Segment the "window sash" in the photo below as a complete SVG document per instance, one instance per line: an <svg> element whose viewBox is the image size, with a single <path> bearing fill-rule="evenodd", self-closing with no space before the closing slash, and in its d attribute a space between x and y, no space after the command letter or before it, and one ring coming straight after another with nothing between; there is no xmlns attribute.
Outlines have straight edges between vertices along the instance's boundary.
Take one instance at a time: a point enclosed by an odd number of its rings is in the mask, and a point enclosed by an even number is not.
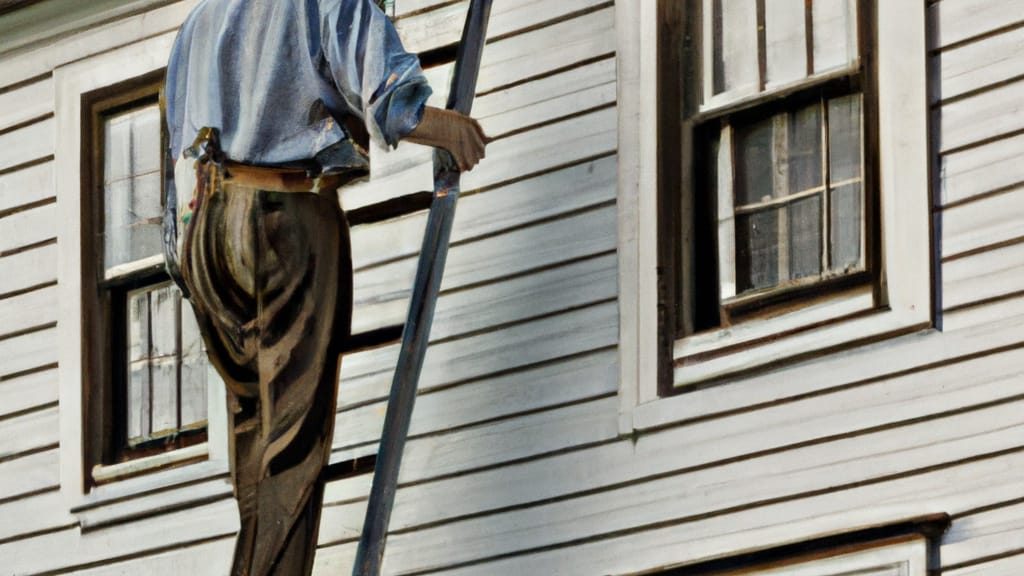
<svg viewBox="0 0 1024 576"><path fill-rule="evenodd" d="M90 252L95 259L86 278L92 277L93 288L85 291L96 299L93 332L103 341L91 344L98 369L95 374L98 399L102 399L92 417L103 420L95 429L95 440L103 445L90 450L90 464L113 464L203 443L207 437L207 361L200 345L185 347L184 336L198 342L199 335L185 303L167 278L161 244L164 191L153 191L154 182L162 189L166 138L157 98L158 81L144 81L126 89L107 88L89 104L91 140L95 153L91 162L91 230ZM138 317L134 326L129 306L133 298L145 300L147 320L151 301L161 291L169 306L161 329L152 329ZM109 225L110 209L130 212ZM145 187L123 185L137 181ZM115 192L131 196L112 197Z"/></svg>
<svg viewBox="0 0 1024 576"><path fill-rule="evenodd" d="M868 229L866 219L869 191L865 185L864 148L865 126L863 105L858 105L858 174L836 182L832 177L833 126L828 112L834 103L853 97L863 101L857 94L842 96L821 95L818 99L820 114L820 141L816 142L820 173L814 185L789 193L790 175L786 172L790 115L807 106L796 104L770 116L772 157L766 160L772 175L771 195L753 199L743 199L736 190L740 166L736 127L729 117L724 118L717 133L706 136L702 146L713 148L712 186L716 187L719 288L719 299L726 316L737 313L740 308L747 308L759 297L772 298L784 293L846 277L856 277L865 280ZM774 281L760 287L740 278L741 264L738 233L745 227L737 221L770 214L775 218L775 227L769 234L769 240L776 248ZM796 275L791 255L790 214L798 204L806 204L814 198L818 199L817 251L819 260L816 271L810 272L806 263L801 267L805 272ZM836 219L832 204L835 195L852 187L858 199L856 263L837 266L835 229L842 221ZM717 137L717 146L707 140Z"/></svg>
<svg viewBox="0 0 1024 576"><path fill-rule="evenodd" d="M861 54L859 24L859 0L695 0L701 12L700 66L699 111L705 113L747 102L831 76L854 74L861 66Z"/></svg>

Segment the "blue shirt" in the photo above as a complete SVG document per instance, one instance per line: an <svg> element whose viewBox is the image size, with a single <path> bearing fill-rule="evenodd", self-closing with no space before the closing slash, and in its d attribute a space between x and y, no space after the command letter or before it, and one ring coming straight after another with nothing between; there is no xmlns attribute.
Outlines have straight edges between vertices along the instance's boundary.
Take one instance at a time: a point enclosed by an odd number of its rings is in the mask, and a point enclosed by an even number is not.
<svg viewBox="0 0 1024 576"><path fill-rule="evenodd" d="M177 159L203 126L219 128L222 149L230 160L256 165L296 165L314 160L325 169L366 166L366 158L354 145L343 124L348 116L362 120L373 139L392 146L418 125L431 90L422 73L417 56L406 52L391 22L371 0L202 0L185 21L174 44L168 66L165 96L172 158Z"/></svg>

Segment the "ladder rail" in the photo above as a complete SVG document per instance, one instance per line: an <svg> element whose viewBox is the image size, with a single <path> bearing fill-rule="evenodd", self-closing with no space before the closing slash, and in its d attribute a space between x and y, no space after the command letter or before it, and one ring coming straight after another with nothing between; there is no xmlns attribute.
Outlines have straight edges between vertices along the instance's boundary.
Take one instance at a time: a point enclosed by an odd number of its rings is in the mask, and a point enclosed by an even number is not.
<svg viewBox="0 0 1024 576"><path fill-rule="evenodd" d="M378 576L381 570L387 534L405 442L407 437L438 293L443 275L452 225L460 189L460 174L451 155L446 150L436 149L434 155L434 189L407 318L403 331L401 348L393 380L365 519L352 576ZM446 107L468 115L471 111L486 34L492 0L471 0L456 58L455 71Z"/></svg>

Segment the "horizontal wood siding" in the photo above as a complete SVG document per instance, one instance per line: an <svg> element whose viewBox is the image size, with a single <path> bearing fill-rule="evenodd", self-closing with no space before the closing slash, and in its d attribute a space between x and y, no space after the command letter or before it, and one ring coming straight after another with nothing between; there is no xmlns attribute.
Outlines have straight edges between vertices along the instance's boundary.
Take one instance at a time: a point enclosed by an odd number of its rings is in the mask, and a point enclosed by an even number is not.
<svg viewBox="0 0 1024 576"><path fill-rule="evenodd" d="M396 574L632 574L789 543L935 512L951 513L954 521L939 554L948 574L1015 574L1022 565L1020 464L1024 448L1024 370L1024 296L1024 213L1023 139L1017 122L1024 90L1024 65L1018 56L1024 16L1007 16L1008 5L960 0L922 3L934 30L933 63L938 218L942 330L930 330L755 374L688 395L694 400L633 439L596 435L577 447L522 457L514 449L519 433L508 432L509 452L497 466L486 449L453 468L446 438L505 429L501 422L477 424L459 408L465 395L447 405L448 378L425 377L424 413L417 412L411 446L436 444L431 460L405 467L393 517L385 571ZM345 572L352 560L368 489L366 476L334 482L324 516L317 573ZM353 360L348 383L361 389L367 379L379 380L368 396L353 392L354 409L342 408L337 426L354 438L367 439L380 430L390 351L382 347ZM410 157L394 156L392 179L410 178ZM366 281L362 293L380 295L388 281ZM434 351L462 341L444 330ZM412 218L392 225L419 229L423 223ZM399 261L360 270L369 277ZM567 408L557 408L555 418L575 418ZM414 244L393 245L400 253L415 252ZM470 428L446 434L445 423ZM528 428L533 422L526 414L515 420ZM501 376L511 384L521 371ZM496 413L479 407L481 420ZM505 299L494 297L494 308L501 309ZM551 222L570 224L572 215ZM587 235L581 220L575 234Z"/></svg>
<svg viewBox="0 0 1024 576"><path fill-rule="evenodd" d="M932 513L950 513L954 522L941 542L942 573L957 576L1016 576L1024 571L1024 200L1024 19L1014 0L919 0L930 21L933 123L939 327L733 378L729 383L696 390L631 436L620 435L617 221L618 135L614 3L598 0L496 2L474 111L493 140L484 162L466 176L391 524L384 572L390 575L637 574L777 546ZM154 511L131 499L73 514L59 496L60 439L55 325L79 319L59 317L53 152L55 135L52 68L173 30L196 1L158 2L144 15L120 17L0 60L0 500L0 555L3 574L225 574L238 518L223 475L181 487L154 486ZM356 332L386 329L403 321L425 219L422 212L353 228ZM343 358L332 462L340 466L375 453L399 344L386 342ZM317 575L349 574L369 491L370 475L358 474L328 483L315 569ZM371 179L340 191L344 208L351 210L431 188L430 149L404 144L394 151L373 150ZM396 24L411 48L430 51L458 40L465 0L395 0ZM444 101L451 65L429 69L436 104ZM181 509L182 494L201 493L200 504Z"/></svg>

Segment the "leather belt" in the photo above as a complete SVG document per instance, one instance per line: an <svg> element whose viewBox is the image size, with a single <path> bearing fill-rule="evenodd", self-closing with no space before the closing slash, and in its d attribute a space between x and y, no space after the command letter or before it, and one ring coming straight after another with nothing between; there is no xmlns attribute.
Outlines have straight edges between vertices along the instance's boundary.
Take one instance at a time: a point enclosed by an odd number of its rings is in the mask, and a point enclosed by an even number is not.
<svg viewBox="0 0 1024 576"><path fill-rule="evenodd" d="M224 182L261 190L280 192L332 192L341 186L364 175L362 171L348 171L311 175L308 171L297 168L280 168L255 166L227 161L222 164Z"/></svg>

